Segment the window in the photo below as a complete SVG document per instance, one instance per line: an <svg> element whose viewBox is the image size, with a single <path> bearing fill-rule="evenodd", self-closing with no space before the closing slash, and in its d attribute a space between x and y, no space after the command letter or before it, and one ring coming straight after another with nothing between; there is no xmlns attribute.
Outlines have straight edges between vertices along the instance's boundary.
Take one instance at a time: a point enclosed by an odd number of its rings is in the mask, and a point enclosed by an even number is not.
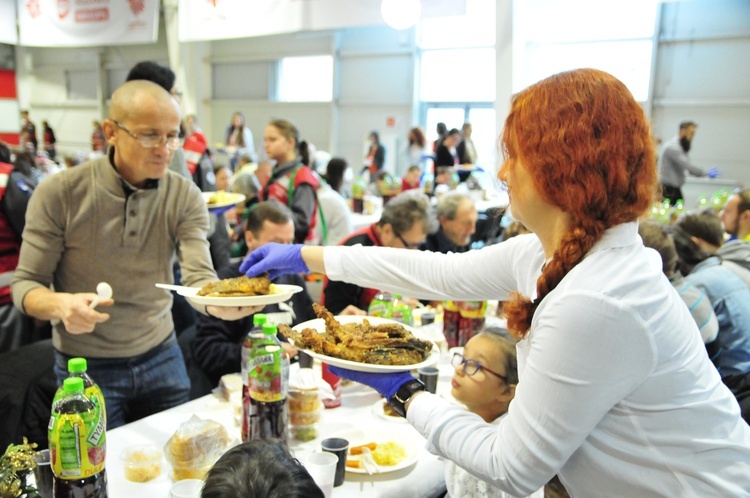
<svg viewBox="0 0 750 498"><path fill-rule="evenodd" d="M432 102L451 102L462 101L491 102L495 100L496 90L496 77L495 73L496 61L494 48L475 48L477 49L432 50L423 52L421 61L420 94L420 100Z"/></svg>
<svg viewBox="0 0 750 498"><path fill-rule="evenodd" d="M332 100L333 92L333 57L329 55L322 56L288 57L281 59L278 66L278 79L277 92L278 100L284 102L323 102Z"/></svg>
<svg viewBox="0 0 750 498"><path fill-rule="evenodd" d="M514 61L513 91L517 92L539 80L558 72L584 67L592 67L609 72L624 82L639 102L647 101L651 69L653 42L657 10L657 0L570 0L566 2L551 0L526 0L514 4Z"/></svg>

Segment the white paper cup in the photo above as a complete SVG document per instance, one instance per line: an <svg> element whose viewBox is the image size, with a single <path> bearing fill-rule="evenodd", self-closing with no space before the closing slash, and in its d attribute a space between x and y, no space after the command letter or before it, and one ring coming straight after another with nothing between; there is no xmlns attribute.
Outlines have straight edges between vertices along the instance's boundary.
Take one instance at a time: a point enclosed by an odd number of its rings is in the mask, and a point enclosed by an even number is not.
<svg viewBox="0 0 750 498"><path fill-rule="evenodd" d="M305 467L312 477L315 482L322 491L326 498L330 498L332 494L334 485L336 466L339 460L337 456L328 452L317 452L309 455L305 461Z"/></svg>
<svg viewBox="0 0 750 498"><path fill-rule="evenodd" d="M194 479L186 479L174 483L170 489L170 498L200 498L203 482L202 480Z"/></svg>

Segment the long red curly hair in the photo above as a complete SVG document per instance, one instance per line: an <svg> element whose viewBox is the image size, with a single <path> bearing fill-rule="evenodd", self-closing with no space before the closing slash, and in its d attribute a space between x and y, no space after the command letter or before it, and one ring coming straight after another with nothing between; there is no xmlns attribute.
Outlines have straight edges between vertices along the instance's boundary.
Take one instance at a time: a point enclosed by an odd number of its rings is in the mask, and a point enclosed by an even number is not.
<svg viewBox="0 0 750 498"><path fill-rule="evenodd" d="M515 291L504 308L509 330L519 338L528 333L535 310L546 295L554 289L569 271L581 261L607 228L639 218L651 205L657 183L657 174L653 146L648 122L642 109L622 82L606 72L593 69L580 69L554 75L531 86L514 96L502 136L503 164L498 176L504 179L511 161L518 160L532 177L536 189L547 202L558 207L570 216L571 223L537 282L537 298L533 301Z"/></svg>

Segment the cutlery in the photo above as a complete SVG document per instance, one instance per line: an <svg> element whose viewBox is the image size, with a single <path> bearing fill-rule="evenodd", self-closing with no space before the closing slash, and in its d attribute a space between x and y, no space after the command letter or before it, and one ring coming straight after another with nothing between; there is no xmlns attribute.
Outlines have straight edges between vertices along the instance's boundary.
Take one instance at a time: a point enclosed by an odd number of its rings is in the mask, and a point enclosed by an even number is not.
<svg viewBox="0 0 750 498"><path fill-rule="evenodd" d="M199 289L185 286L157 283L154 285L158 288L179 292L190 293L194 293Z"/></svg>
<svg viewBox="0 0 750 498"><path fill-rule="evenodd" d="M92 309L96 307L102 299L103 300L109 299L113 296L113 291L111 287L108 283L104 282L99 282L96 287L96 291L98 295L90 304L89 307Z"/></svg>

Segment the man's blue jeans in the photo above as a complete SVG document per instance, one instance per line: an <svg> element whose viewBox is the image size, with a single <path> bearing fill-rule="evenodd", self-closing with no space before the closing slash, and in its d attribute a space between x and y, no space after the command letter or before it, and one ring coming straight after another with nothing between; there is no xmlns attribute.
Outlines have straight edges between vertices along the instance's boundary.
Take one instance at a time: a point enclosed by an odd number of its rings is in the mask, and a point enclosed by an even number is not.
<svg viewBox="0 0 750 498"><path fill-rule="evenodd" d="M110 430L125 424L189 401L190 383L183 356L173 333L168 339L148 352L134 357L124 358L87 358L88 373L96 384L101 388L105 401L107 417L107 429ZM68 375L67 362L72 357L55 350L55 365L54 369L59 386Z"/></svg>

